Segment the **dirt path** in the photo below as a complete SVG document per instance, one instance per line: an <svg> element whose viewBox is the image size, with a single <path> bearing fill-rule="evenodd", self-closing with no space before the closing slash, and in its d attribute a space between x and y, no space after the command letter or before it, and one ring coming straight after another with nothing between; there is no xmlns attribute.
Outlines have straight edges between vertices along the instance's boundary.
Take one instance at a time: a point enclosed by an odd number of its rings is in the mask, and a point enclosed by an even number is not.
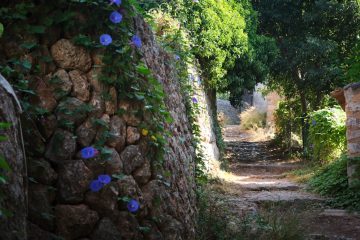
<svg viewBox="0 0 360 240"><path fill-rule="evenodd" d="M303 167L300 162L286 160L282 155L282 151L272 146L268 141L253 141L253 135L239 130L238 126L234 125L225 127L224 135L224 139L226 143L226 158L228 158L230 173L222 176L223 183L221 188L222 192L225 197L225 204L231 209L235 217L241 218L247 215L256 213L273 214L272 218L285 220L285 224L292 224L291 219L286 220L284 215L289 215L290 212L298 221L297 225L308 239L335 239L360 240L360 217L353 214L350 214L342 210L326 208L326 200L317 195L310 193L305 190L306 186L292 181L286 178L285 172ZM288 239L286 237L278 239Z"/></svg>

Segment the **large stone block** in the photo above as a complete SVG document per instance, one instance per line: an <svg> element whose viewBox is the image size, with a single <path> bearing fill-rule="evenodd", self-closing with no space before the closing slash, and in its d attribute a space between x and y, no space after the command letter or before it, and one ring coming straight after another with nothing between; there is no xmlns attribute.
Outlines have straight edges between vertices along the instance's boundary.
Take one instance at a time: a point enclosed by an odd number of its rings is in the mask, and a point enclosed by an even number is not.
<svg viewBox="0 0 360 240"><path fill-rule="evenodd" d="M45 157L50 160L54 162L61 162L65 160L71 160L75 153L76 149L76 143L75 136L71 133L67 131L60 129L59 129L55 131L55 132L47 146Z"/></svg>
<svg viewBox="0 0 360 240"><path fill-rule="evenodd" d="M58 186L59 196L61 201L67 203L79 203L83 201L85 192L89 189L89 185L91 180L92 180L93 176L90 170L85 165L82 160L74 160L72 161L68 161L61 164L59 172Z"/></svg>
<svg viewBox="0 0 360 240"><path fill-rule="evenodd" d="M86 72L91 69L92 62L90 54L82 47L76 46L70 41L66 39L61 39L54 44L51 48L51 53L54 60L56 64L60 67L68 70L72 70L77 69Z"/></svg>
<svg viewBox="0 0 360 240"><path fill-rule="evenodd" d="M55 208L56 218L56 222L57 230L58 234L68 240L76 239L81 237L85 237L90 234L93 230L99 218L98 214L94 211L90 209L86 205L80 204L82 205L57 205Z"/></svg>

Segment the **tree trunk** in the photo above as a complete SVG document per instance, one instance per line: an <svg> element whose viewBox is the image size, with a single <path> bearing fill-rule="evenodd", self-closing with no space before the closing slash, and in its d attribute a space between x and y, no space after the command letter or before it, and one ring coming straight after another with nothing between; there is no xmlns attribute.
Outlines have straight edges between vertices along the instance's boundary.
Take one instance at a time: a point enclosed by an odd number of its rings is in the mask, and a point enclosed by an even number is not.
<svg viewBox="0 0 360 240"><path fill-rule="evenodd" d="M307 107L307 103L305 95L305 93L300 93L301 108L302 112L302 117L301 121L302 129L302 134L303 149L304 151L307 146L308 138L308 131L307 114L308 110Z"/></svg>
<svg viewBox="0 0 360 240"><path fill-rule="evenodd" d="M11 169L10 171L0 170L0 174L6 178L6 184L0 183L0 192L2 199L0 202L0 209L4 210L0 216L0 227L1 239L8 240L23 240L27 239L26 228L27 209L26 192L26 182L27 180L25 154L24 156L21 128L19 117L21 112L21 108L14 92L8 82L0 75L0 122L11 123L11 127L0 129L0 135L7 137L6 141L0 142L0 156L6 160ZM4 213L9 213L9 216L4 215Z"/></svg>

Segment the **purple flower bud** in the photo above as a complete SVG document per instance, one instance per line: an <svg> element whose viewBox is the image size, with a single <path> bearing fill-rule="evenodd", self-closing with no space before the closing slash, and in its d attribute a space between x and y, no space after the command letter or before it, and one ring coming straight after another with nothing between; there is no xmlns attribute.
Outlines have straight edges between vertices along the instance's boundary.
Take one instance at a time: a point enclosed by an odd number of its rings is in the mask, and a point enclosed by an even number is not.
<svg viewBox="0 0 360 240"><path fill-rule="evenodd" d="M122 1L120 0L110 0L110 4L117 4L115 5L120 6Z"/></svg>
<svg viewBox="0 0 360 240"><path fill-rule="evenodd" d="M95 157L99 152L98 150L93 147L86 147L81 150L81 157L84 159L89 159Z"/></svg>
<svg viewBox="0 0 360 240"><path fill-rule="evenodd" d="M138 48L141 48L142 44L142 42L139 36L135 35L134 35L131 40L131 43Z"/></svg>
<svg viewBox="0 0 360 240"><path fill-rule="evenodd" d="M198 100L194 97L193 96L192 101L194 104L198 103Z"/></svg>
<svg viewBox="0 0 360 240"><path fill-rule="evenodd" d="M180 60L180 56L179 55L175 55L174 57L176 61Z"/></svg>
<svg viewBox="0 0 360 240"><path fill-rule="evenodd" d="M108 175L99 175L98 177L98 181L99 181L103 184L105 185L110 183L111 181L111 177Z"/></svg>
<svg viewBox="0 0 360 240"><path fill-rule="evenodd" d="M110 18L110 21L116 24L120 23L121 22L123 17L122 16L119 12L115 11L113 11L110 15L109 20Z"/></svg>
<svg viewBox="0 0 360 240"><path fill-rule="evenodd" d="M102 34L100 37L100 42L103 46L107 46L112 43L112 37L108 34Z"/></svg>
<svg viewBox="0 0 360 240"><path fill-rule="evenodd" d="M127 209L128 207L129 212L133 213L137 212L140 206L138 202L139 201L137 201L133 199L132 200L131 199L127 205Z"/></svg>
<svg viewBox="0 0 360 240"><path fill-rule="evenodd" d="M90 190L93 192L97 192L101 190L103 186L103 184L98 180L93 180L90 184Z"/></svg>
<svg viewBox="0 0 360 240"><path fill-rule="evenodd" d="M312 120L312 125L315 126L316 125L316 121L314 120Z"/></svg>

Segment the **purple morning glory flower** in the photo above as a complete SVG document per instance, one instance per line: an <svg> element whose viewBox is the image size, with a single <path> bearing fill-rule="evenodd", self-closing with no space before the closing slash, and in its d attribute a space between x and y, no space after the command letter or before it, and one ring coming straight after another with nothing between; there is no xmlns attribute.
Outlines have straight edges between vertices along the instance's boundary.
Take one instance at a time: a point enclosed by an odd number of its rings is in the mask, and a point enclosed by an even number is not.
<svg viewBox="0 0 360 240"><path fill-rule="evenodd" d="M110 0L110 4L117 4L115 5L120 6L122 1L120 0Z"/></svg>
<svg viewBox="0 0 360 240"><path fill-rule="evenodd" d="M93 192L97 192L101 190L104 185L98 180L93 180L90 184L90 190Z"/></svg>
<svg viewBox="0 0 360 240"><path fill-rule="evenodd" d="M111 181L111 177L108 175L99 175L98 177L98 181L103 184L106 185L104 184L109 184Z"/></svg>
<svg viewBox="0 0 360 240"><path fill-rule="evenodd" d="M193 0L194 3L199 3L199 0Z"/></svg>
<svg viewBox="0 0 360 240"><path fill-rule="evenodd" d="M175 55L174 57L176 61L180 60L180 56L179 55Z"/></svg>
<svg viewBox="0 0 360 240"><path fill-rule="evenodd" d="M134 35L131 40L132 44L136 46L138 48L140 48L142 46L142 42L139 36L135 35Z"/></svg>
<svg viewBox="0 0 360 240"><path fill-rule="evenodd" d="M98 150L93 147L86 147L81 150L81 157L84 159L89 159L95 157L99 152Z"/></svg>
<svg viewBox="0 0 360 240"><path fill-rule="evenodd" d="M100 42L103 46L107 46L112 43L112 37L108 34L102 34L100 37Z"/></svg>
<svg viewBox="0 0 360 240"><path fill-rule="evenodd" d="M114 11L110 14L110 18L109 16L110 21L116 24L121 22L123 17L122 16L119 12L115 11Z"/></svg>
<svg viewBox="0 0 360 240"><path fill-rule="evenodd" d="M316 125L316 121L314 120L312 120L312 125L315 126Z"/></svg>
<svg viewBox="0 0 360 240"><path fill-rule="evenodd" d="M129 212L133 213L137 212L140 206L140 205L137 200L132 199L132 201L131 199L127 205L127 209L128 207Z"/></svg>
<svg viewBox="0 0 360 240"><path fill-rule="evenodd" d="M192 101L194 104L198 103L198 100L194 97L193 96Z"/></svg>

